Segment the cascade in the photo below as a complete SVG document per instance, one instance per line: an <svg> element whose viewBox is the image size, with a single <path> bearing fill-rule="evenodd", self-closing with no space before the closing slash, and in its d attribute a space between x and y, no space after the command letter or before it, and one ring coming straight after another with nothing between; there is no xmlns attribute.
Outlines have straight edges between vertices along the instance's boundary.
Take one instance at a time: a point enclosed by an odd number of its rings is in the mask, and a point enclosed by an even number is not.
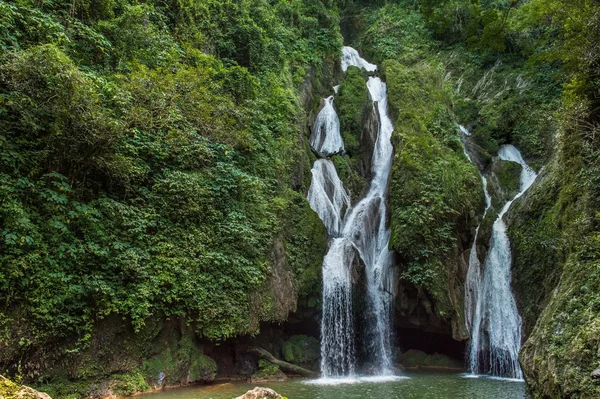
<svg viewBox="0 0 600 399"><path fill-rule="evenodd" d="M478 225L476 229L470 252L469 260L465 284L465 319L467 330L471 333L474 315L476 312L477 301L481 283L481 263L478 256L477 247L477 241L478 235L481 225ZM482 184L485 196L485 208L482 220L484 219L491 205L491 197L488 191L486 178L482 174Z"/></svg>
<svg viewBox="0 0 600 399"><path fill-rule="evenodd" d="M337 153L344 150L344 144L340 132L340 121L333 105L333 96L325 99L323 108L319 113L316 118L311 136L309 141L312 148L319 153L325 155Z"/></svg>
<svg viewBox="0 0 600 399"><path fill-rule="evenodd" d="M373 72L377 70L377 66L368 62L360 57L358 51L351 47L343 46L343 52L341 62L341 67L343 72L346 72L349 66L355 66L364 69L369 72Z"/></svg>
<svg viewBox="0 0 600 399"><path fill-rule="evenodd" d="M337 174L334 164L330 160L320 159L314 162L311 172L312 178L307 198L312 209L317 213L324 224L327 232L331 236L335 236L339 235L342 225L343 213L350 205L350 198L347 192Z"/></svg>
<svg viewBox="0 0 600 399"><path fill-rule="evenodd" d="M308 197L309 202L324 223L332 239L323 262L323 312L321 330L321 371L324 378L350 376L355 374L355 337L352 304L352 268L357 252L364 264L367 283L367 302L371 334L365 335L366 351L370 356L378 375L392 375L391 317L393 300L393 283L395 278L391 260L391 253L388 249L390 234L387 224L386 196L393 152L391 141L393 126L388 113L386 84L376 77L370 77L367 84L371 98L379 113L380 123L377 139L373 151L371 170L373 175L366 194L356 205L349 207L349 198L338 177L333 164L327 160L317 160L312 170L313 176ZM343 143L339 131L339 121L330 123L328 119L337 119L329 109L323 115L323 121L317 118L313 133L315 140L311 139L311 144L316 151L326 152L322 143L334 142L343 149ZM345 72L349 65L373 71L377 68L360 57L357 51L349 47L343 47L342 68ZM333 97L325 99L333 111Z"/></svg>
<svg viewBox="0 0 600 399"><path fill-rule="evenodd" d="M507 228L503 218L514 201L521 197L526 190L532 185L538 175L526 164L517 148L511 145L502 145L498 153L499 159L519 163L522 167L519 193L504 205L493 225L490 247L484 263L484 269L476 296L471 328L471 342L469 354L469 367L471 372L479 374L483 373L497 376L522 379L522 373L518 361L518 355L521 344L521 320L511 288L511 267L512 261L509 238L506 232Z"/></svg>
<svg viewBox="0 0 600 399"><path fill-rule="evenodd" d="M476 313L477 300L481 282L481 263L478 256L477 247L477 240L481 224L479 224L476 229L470 252L468 267L465 282L464 302L465 320L467 331L471 332L474 314ZM485 209L483 215L482 220L486 218L487 213L491 206L491 197L487 188L487 180L485 176L481 174L482 185L485 197ZM471 132L460 124L459 126L460 131L466 136L471 136ZM463 146L464 153L469 162L473 162L465 147Z"/></svg>

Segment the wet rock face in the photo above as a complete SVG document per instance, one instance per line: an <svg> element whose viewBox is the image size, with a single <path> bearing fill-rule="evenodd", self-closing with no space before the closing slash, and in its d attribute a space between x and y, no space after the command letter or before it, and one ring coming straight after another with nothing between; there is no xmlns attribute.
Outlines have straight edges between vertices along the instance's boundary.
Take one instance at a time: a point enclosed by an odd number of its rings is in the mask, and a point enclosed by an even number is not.
<svg viewBox="0 0 600 399"><path fill-rule="evenodd" d="M255 388L247 392L243 395L234 399L282 399L284 398L273 390L268 388L256 387Z"/></svg>
<svg viewBox="0 0 600 399"><path fill-rule="evenodd" d="M361 130L360 143L360 147L361 151L360 155L359 172L362 178L370 179L371 175L371 167L373 150L377 140L380 122L379 115L374 104L370 104L366 113L362 131Z"/></svg>

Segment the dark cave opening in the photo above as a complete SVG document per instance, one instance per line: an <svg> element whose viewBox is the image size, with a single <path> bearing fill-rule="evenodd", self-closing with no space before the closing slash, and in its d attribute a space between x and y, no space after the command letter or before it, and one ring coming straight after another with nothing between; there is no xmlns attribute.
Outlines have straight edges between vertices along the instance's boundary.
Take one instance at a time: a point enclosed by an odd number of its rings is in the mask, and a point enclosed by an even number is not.
<svg viewBox="0 0 600 399"><path fill-rule="evenodd" d="M396 342L399 348L404 352L411 349L419 350L431 355L435 353L446 355L459 361L464 362L465 358L466 342L454 340L451 335L424 331L423 330L407 328L398 328L396 331Z"/></svg>

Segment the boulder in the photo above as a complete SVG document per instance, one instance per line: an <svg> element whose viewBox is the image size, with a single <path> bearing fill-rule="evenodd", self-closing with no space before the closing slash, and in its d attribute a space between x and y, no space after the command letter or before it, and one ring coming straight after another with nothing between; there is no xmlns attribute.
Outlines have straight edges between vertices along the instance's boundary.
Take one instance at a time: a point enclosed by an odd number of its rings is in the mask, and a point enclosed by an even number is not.
<svg viewBox="0 0 600 399"><path fill-rule="evenodd" d="M41 393L31 388L26 386L22 386L15 383L0 375L0 399L51 399L50 396L45 393Z"/></svg>
<svg viewBox="0 0 600 399"><path fill-rule="evenodd" d="M268 388L257 387L247 392L243 395L236 398L237 399L285 399L281 395L277 394L274 390Z"/></svg>
<svg viewBox="0 0 600 399"><path fill-rule="evenodd" d="M598 380L600 380L600 368L598 368L592 372L591 375L592 379L597 380L599 382Z"/></svg>

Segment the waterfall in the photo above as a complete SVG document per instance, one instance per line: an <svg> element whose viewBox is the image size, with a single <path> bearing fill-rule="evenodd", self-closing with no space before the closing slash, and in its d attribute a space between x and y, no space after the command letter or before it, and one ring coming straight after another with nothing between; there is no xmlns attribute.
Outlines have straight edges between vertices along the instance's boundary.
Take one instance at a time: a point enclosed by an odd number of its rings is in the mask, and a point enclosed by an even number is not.
<svg viewBox="0 0 600 399"><path fill-rule="evenodd" d="M312 179L307 198L311 207L319 216L326 228L327 233L331 236L337 236L341 232L343 215L344 210L350 206L350 198L347 192L338 176L334 165L330 160L320 159L315 162L311 171L312 175Z"/></svg>
<svg viewBox="0 0 600 399"><path fill-rule="evenodd" d="M330 377L351 376L355 374L355 343L354 324L352 310L352 289L351 266L354 261L355 251L350 241L343 238L334 238L326 255L323 262L323 302L321 332L321 372L323 377Z"/></svg>
<svg viewBox="0 0 600 399"><path fill-rule="evenodd" d="M340 121L333 105L334 96L332 96L324 100L324 106L317 116L310 139L310 144L312 148L320 154L327 155L337 153L344 150L344 144L340 132Z"/></svg>
<svg viewBox="0 0 600 399"><path fill-rule="evenodd" d="M477 301L481 283L481 263L479 259L477 248L477 241L479 232L481 225L479 224L476 229L470 252L467 272L465 280L464 299L465 324L469 334L472 329L473 319L476 312ZM491 205L491 197L487 188L487 180L485 176L481 174L482 186L485 197L485 209L483 214L482 221L484 220ZM459 130L466 136L471 136L471 132L463 126L459 124ZM464 153L469 162L473 162L465 147L463 146Z"/></svg>
<svg viewBox="0 0 600 399"><path fill-rule="evenodd" d="M494 223L490 243L490 247L484 263L484 270L476 300L471 329L471 342L469 356L469 367L471 372L491 374L497 376L522 379L522 373L518 361L518 355L521 344L521 320L511 288L511 267L512 261L509 238L506 232L507 228L503 218L513 202L519 198L533 183L538 175L526 164L517 148L511 145L505 145L500 148L498 155L500 159L519 163L522 167L520 179L520 191L514 198L505 204Z"/></svg>
<svg viewBox="0 0 600 399"><path fill-rule="evenodd" d="M352 303L352 268L357 252L364 264L367 283L367 313L371 314L369 333L365 338L367 351L379 375L392 375L391 319L395 276L388 247L391 233L386 225L387 218L386 197L393 152L391 141L393 126L388 114L386 85L378 78L370 76L367 85L372 100L378 111L381 120L372 158L372 177L367 194L356 205L349 208L343 216L344 205L348 204L348 196L337 176L333 164L326 160L317 160L313 168L313 178L308 197L312 207L319 215L333 238L323 262L323 311L321 331L321 370L323 378L349 376L355 374L355 339ZM317 119L313 133L315 140L310 139L314 149L323 148L323 143L330 141L330 135L339 136L339 123ZM349 47L343 47L342 67L344 71L350 66L356 66L373 72L377 67L360 58L357 51ZM324 118L333 118L331 111L320 111ZM327 103L333 110L333 98L329 97ZM322 138L322 126L327 126ZM338 142L336 137L331 142Z"/></svg>
<svg viewBox="0 0 600 399"><path fill-rule="evenodd" d="M355 66L364 69L369 72L373 72L377 70L377 66L368 62L359 56L358 51L351 47L345 46L343 48L343 53L341 61L341 67L343 72L346 72L349 66Z"/></svg>
<svg viewBox="0 0 600 399"><path fill-rule="evenodd" d="M479 260L477 249L477 240L479 231L481 225L478 225L475 232L473 243L471 247L469 259L468 269L465 282L465 318L467 330L471 333L472 329L473 319L476 312L477 312L476 307L478 303L478 298L481 282L481 263ZM491 205L491 197L488 191L486 178L482 174L482 184L485 196L485 208L482 220L484 219Z"/></svg>

